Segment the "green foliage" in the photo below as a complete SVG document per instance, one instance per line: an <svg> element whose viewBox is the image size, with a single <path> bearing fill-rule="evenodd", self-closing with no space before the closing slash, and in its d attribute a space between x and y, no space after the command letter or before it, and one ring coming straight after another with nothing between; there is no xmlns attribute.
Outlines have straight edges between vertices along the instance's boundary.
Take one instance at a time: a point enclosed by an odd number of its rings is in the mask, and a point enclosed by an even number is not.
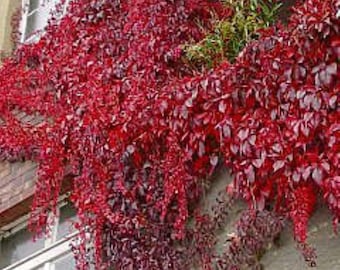
<svg viewBox="0 0 340 270"><path fill-rule="evenodd" d="M196 66L201 67L206 67L211 68L226 59L232 63L239 53L245 46L249 42L259 37L258 31L271 25L275 22L279 11L282 4L275 0L224 0L223 3L232 10L231 16L220 20L216 18L214 22L214 29L209 32L201 26L202 30L207 32L205 38L198 43L194 44L189 44L184 47L187 59Z"/></svg>

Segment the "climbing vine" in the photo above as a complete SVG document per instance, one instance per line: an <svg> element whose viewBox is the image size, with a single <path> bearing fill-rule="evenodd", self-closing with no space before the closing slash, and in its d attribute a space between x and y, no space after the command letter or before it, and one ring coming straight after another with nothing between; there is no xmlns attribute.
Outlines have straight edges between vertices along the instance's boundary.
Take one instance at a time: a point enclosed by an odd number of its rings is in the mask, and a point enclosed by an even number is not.
<svg viewBox="0 0 340 270"><path fill-rule="evenodd" d="M249 42L231 64L227 59L210 69L197 73L185 59L183 44L198 43L206 37L198 22L211 29L215 20L223 21L230 15L229 7L218 1L198 0L79 0L70 2L67 15L60 20L52 20L38 43L19 45L13 55L5 60L0 70L0 157L7 160L31 159L39 163L38 178L29 226L40 236L49 226L48 214L56 210L57 201L63 181L72 181L71 199L77 210L79 235L74 248L78 269L87 269L92 262L99 269L138 269L188 269L197 264L206 269L236 269L252 261L258 266L257 255L281 230L285 219L293 221L296 242L305 247L308 220L313 213L319 195L332 211L335 226L340 216L339 142L340 135L339 110L340 75L339 0L306 0L296 5L286 27L279 24L261 30L256 41ZM233 204L221 200L212 216L197 212L195 208L205 189L205 182L217 167L224 165L231 171L234 180L226 188L226 193L247 202L250 209L242 215L230 247L220 256L215 255L213 248L215 241L212 229L225 219L225 209ZM36 117L38 122L21 122L15 117L17 110Z"/></svg>

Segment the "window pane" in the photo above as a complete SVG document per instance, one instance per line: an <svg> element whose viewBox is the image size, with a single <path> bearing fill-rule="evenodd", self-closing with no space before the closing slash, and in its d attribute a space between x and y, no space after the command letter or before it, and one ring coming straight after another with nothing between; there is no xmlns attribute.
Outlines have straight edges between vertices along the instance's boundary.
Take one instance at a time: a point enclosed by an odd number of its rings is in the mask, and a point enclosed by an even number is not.
<svg viewBox="0 0 340 270"><path fill-rule="evenodd" d="M73 224L74 221L76 221L76 211L74 207L70 204L67 204L60 209L60 215L57 233L57 240L61 239L62 238L75 231L72 224Z"/></svg>
<svg viewBox="0 0 340 270"><path fill-rule="evenodd" d="M58 270L72 270L76 269L76 266L75 261L73 255L74 254L70 254L60 259L55 262L55 269Z"/></svg>
<svg viewBox="0 0 340 270"><path fill-rule="evenodd" d="M36 11L27 17L27 22L25 32L25 39L26 39L32 34L36 31L38 30L38 25L37 21L38 11Z"/></svg>
<svg viewBox="0 0 340 270"><path fill-rule="evenodd" d="M9 265L14 263L22 259L44 247L44 239L39 239L33 243L32 236L26 229L22 229L16 233L0 241L0 269L2 269Z"/></svg>
<svg viewBox="0 0 340 270"><path fill-rule="evenodd" d="M30 0L29 3L29 8L28 13L29 13L38 8L39 6L39 0Z"/></svg>
<svg viewBox="0 0 340 270"><path fill-rule="evenodd" d="M32 35L38 31L43 30L47 25L48 20L51 18L51 12L55 10L56 4L61 3L61 0L29 0L28 13L27 17L25 17L26 21L26 27L23 34L24 38L24 41L33 42L36 40L31 39ZM63 14L54 14L58 18ZM40 38L36 35L38 40Z"/></svg>

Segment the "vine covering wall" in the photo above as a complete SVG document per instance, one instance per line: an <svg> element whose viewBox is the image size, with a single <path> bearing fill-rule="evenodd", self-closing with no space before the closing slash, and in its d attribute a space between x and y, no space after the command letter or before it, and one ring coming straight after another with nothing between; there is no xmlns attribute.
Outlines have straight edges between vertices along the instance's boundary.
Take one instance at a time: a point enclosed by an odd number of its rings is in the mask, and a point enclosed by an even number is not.
<svg viewBox="0 0 340 270"><path fill-rule="evenodd" d="M312 266L315 262L313 250L307 245L306 228L317 202L327 205L333 213L335 229L340 215L339 140L340 132L338 99L340 84L339 58L340 54L339 15L340 2L336 0L305 0L297 3L287 25L276 24L258 31L257 41L250 41L232 63L226 59L210 68L197 69L188 62L183 45L199 43L208 36L201 28L213 29L215 19L222 21L233 15L233 11L221 1L195 0L95 0L71 1L68 14L60 21L52 20L39 42L19 46L12 56L5 60L0 72L0 156L7 160L34 160L39 164L35 195L29 227L39 235L48 232L48 213L55 212L61 185L67 171L73 174L71 199L78 211L79 221L76 225L80 232L74 248L78 269L88 269L90 263L94 263L97 269L108 269L109 265L117 269L189 269L194 266L210 269L240 269L244 267L260 268L259 255L266 244L276 238L287 220L293 222L295 238L306 259ZM196 206L210 180L210 175L220 166L226 166L233 175L233 180L217 200L216 206L211 214L202 213ZM221 255L214 252L215 233L223 225L235 197L246 201L249 209L242 214L231 242ZM38 126L20 122L13 113L18 110L44 118Z"/></svg>

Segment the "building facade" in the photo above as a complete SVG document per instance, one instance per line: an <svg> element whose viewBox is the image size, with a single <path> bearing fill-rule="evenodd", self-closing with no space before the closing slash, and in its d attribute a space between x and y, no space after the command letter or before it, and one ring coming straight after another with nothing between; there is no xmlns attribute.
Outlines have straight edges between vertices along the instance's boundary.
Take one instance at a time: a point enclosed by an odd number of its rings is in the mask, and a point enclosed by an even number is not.
<svg viewBox="0 0 340 270"><path fill-rule="evenodd" d="M29 161L12 163L0 162L0 270L71 270L76 269L70 246L74 233L71 224L75 216L75 211L67 201L66 192L68 188L64 186L59 208L60 213L50 236L33 242L32 237L27 228L30 207L34 191L34 184L36 177L36 164ZM10 53L14 45L11 39L12 28L11 19L16 10L23 8L24 12L19 26L22 34L20 38L20 42L32 42L40 36L35 33L46 25L49 12L59 0L50 0L49 5L43 5L44 0L1 0L0 7L0 50L6 54ZM340 270L340 238L333 233L330 215L327 209L318 209L310 224L309 237L309 243L317 248L318 260L318 269L325 270ZM290 230L289 229L282 234L280 245L269 247L261 260L265 269L271 270L284 269L294 270L309 269L298 252ZM218 192L224 189L226 178L230 179L226 172L221 173L204 202L204 206L208 209L215 199ZM244 206L239 202L230 215L230 220L225 228L221 233L221 248L226 237L233 232L233 227L240 211ZM23 121L36 121L34 117L17 112L17 118ZM290 0L286 3L294 3ZM287 15L283 12L283 16Z"/></svg>
<svg viewBox="0 0 340 270"><path fill-rule="evenodd" d="M71 223L75 215L74 209L68 204L66 194L60 199L59 214L52 231L51 235L43 239L38 239L33 242L32 236L27 227L30 207L34 190L34 184L36 177L36 164L27 160L26 162L0 162L0 269L5 270L55 270L59 269L68 270L76 269L73 257L71 253L72 229ZM19 38L22 43L32 42L39 38L39 31L43 29L47 22L50 12L59 1L54 0L44 3L45 0L2 0L0 4L0 51L5 55L10 54L14 47L12 39L13 23L12 17L16 13L17 24L18 30L22 33ZM33 117L17 111L16 117L20 120L26 122L31 122L38 121ZM23 11L22 16L18 16L19 9Z"/></svg>

